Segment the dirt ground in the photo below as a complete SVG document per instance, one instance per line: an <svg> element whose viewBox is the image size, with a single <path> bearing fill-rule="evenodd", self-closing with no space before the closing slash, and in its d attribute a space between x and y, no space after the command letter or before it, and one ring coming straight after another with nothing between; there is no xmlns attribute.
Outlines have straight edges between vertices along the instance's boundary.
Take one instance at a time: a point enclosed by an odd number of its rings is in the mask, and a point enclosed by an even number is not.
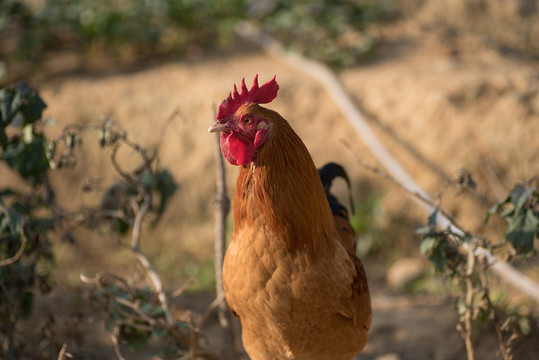
<svg viewBox="0 0 539 360"><path fill-rule="evenodd" d="M359 203L371 193L383 193L380 206L383 216L377 225L391 238L383 239L382 253L374 251L364 257L373 297L374 319L370 341L359 359L372 360L434 359L439 360L466 359L464 343L456 330L457 317L451 299L444 295L421 292L414 294L395 290L388 286L386 275L389 266L401 257L413 257L422 263L413 229L428 217L401 190L358 166L356 157L376 166L374 158L319 84L302 73L246 45L244 51L234 55L160 64L125 72L69 73L72 57L67 55L48 64L48 69L58 70L55 76L36 76L36 85L48 105L46 115L57 119L57 125L46 130L52 135L58 134L67 123L99 123L101 116L112 116L126 128L129 137L147 146L160 148L160 164L170 170L180 186L157 229L146 231L142 247L154 262L170 290L180 287L193 272L200 275L202 264L210 263L213 256L213 201L215 194L215 138L206 131L213 118L212 104L219 103L242 78L251 79L256 73L263 82L276 74L281 90L270 106L286 118L304 141L317 165L336 160L347 169L352 180L354 197ZM381 44L374 57L361 65L341 72L339 77L383 143L428 193L435 194L445 180L454 176L459 168L466 167L477 183L477 191L457 195L453 187L446 190L442 204L471 231L480 231L484 211L508 192L513 185L539 175L539 62L502 54L481 36L451 32L410 22L377 29ZM101 318L85 301L84 288L78 279L80 272L92 277L97 271L110 270L127 274L133 271L135 261L112 242L108 242L94 234L79 232L77 245L57 244L56 291L37 300L35 312L39 317L25 323L29 338L40 348L31 352L46 358L56 358L51 349L66 343L76 359L114 359L113 348ZM81 154L78 169L53 176L52 185L63 190L58 192L58 201L67 206L96 203L93 194L80 194L79 187L83 178L94 178L104 185L115 178L106 153L89 145ZM515 347L515 359L535 359L539 353L538 312L532 311L532 333L518 341ZM493 332L487 329L477 335L478 359L496 359L497 346ZM193 292L179 300L181 304L202 311L212 300L211 294ZM40 341L39 331L47 321L49 313L56 313L53 328L56 345ZM516 303L538 308L509 284L499 284ZM525 273L539 281L537 260L517 265ZM229 194L234 189L236 169L227 165ZM213 320L208 326L209 342L213 345L219 333ZM123 164L133 167L137 160L132 153L121 153ZM177 111L179 115L171 122L161 140L161 131L170 115ZM17 184L16 177L3 177L2 182ZM343 194L345 186L338 186L338 193ZM89 136L85 144L97 141ZM149 358L132 355L132 359Z"/></svg>

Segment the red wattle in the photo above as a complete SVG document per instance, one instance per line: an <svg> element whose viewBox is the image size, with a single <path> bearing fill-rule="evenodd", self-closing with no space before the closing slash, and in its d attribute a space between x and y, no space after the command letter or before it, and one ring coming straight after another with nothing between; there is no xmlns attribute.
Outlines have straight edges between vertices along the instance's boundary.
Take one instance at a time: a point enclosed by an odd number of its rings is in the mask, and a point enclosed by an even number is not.
<svg viewBox="0 0 539 360"><path fill-rule="evenodd" d="M224 156L230 164L235 165L247 165L253 160L254 154L254 145L247 141L240 139L234 132L228 133L221 133L220 142L221 149Z"/></svg>

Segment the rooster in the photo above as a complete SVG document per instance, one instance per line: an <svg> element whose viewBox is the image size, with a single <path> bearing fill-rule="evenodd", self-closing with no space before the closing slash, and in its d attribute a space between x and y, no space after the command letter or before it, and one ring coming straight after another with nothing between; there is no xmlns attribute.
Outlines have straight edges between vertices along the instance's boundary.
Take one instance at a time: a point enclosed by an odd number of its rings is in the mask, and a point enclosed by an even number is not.
<svg viewBox="0 0 539 360"><path fill-rule="evenodd" d="M234 230L223 264L223 283L227 302L234 315L240 318L242 329L242 340L246 351L253 360L276 359L352 359L366 344L372 317L370 298L365 270L361 262L350 249L342 245L324 188L308 150L286 120L277 113L259 105L269 103L276 97L279 87L275 78L260 87L256 75L249 91L243 79L240 94L236 87L220 105L216 121L209 127L209 132L220 132L221 151L229 163L240 167L233 204Z"/></svg>

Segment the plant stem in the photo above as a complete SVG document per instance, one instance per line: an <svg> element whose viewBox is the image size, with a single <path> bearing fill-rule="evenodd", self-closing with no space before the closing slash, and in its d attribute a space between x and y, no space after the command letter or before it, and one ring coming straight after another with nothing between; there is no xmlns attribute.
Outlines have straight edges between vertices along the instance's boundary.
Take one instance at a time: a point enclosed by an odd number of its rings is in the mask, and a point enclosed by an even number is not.
<svg viewBox="0 0 539 360"><path fill-rule="evenodd" d="M226 239L227 217L230 210L230 201L227 194L226 187L226 177L224 163L220 148L220 138L218 133L216 139L216 143L217 177L217 192L215 202L215 259L216 293L216 300L221 299L216 303L218 312L219 322L224 330L223 334L224 352L225 359L231 359L235 357L235 339L231 313L224 298L224 290L222 278L222 272L226 247ZM213 106L214 118L216 117L215 106Z"/></svg>
<svg viewBox="0 0 539 360"><path fill-rule="evenodd" d="M464 323L465 327L464 336L468 360L474 360L475 358L473 343L473 332L474 292L473 276L475 267L475 256L473 251L468 252L468 263L467 272L465 280L466 286L466 310L464 318Z"/></svg>
<svg viewBox="0 0 539 360"><path fill-rule="evenodd" d="M500 323L500 321L496 313L496 310L490 299L490 293L484 267L480 272L480 278L484 294L484 299L486 300L489 310L492 314L492 319L495 330L497 336L500 353L502 354L504 360L510 360L512 359L510 347L506 346L506 345Z"/></svg>

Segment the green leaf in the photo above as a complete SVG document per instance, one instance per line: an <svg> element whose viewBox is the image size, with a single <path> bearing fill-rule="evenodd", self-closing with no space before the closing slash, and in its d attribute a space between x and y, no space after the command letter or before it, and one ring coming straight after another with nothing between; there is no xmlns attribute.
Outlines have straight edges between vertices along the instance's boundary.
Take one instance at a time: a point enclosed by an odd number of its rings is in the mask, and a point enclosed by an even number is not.
<svg viewBox="0 0 539 360"><path fill-rule="evenodd" d="M511 198L509 194L507 197L500 201L489 209L486 213L483 223L486 225L491 215L492 215L499 211L500 208L511 201Z"/></svg>
<svg viewBox="0 0 539 360"><path fill-rule="evenodd" d="M532 330L532 329L529 318L522 316L518 318L517 323L521 332L526 336L530 334Z"/></svg>
<svg viewBox="0 0 539 360"><path fill-rule="evenodd" d="M535 234L539 231L539 218L533 210L527 209L526 211L518 213L515 217L512 218L509 225L509 229L505 236L506 240L510 241L517 252L527 256L533 252L533 242Z"/></svg>
<svg viewBox="0 0 539 360"><path fill-rule="evenodd" d="M504 218L512 217L515 213L515 208L513 207L514 208L507 209L500 214L501 217Z"/></svg>
<svg viewBox="0 0 539 360"><path fill-rule="evenodd" d="M428 218L428 225L434 226L436 225L436 221L438 212L438 209L436 209Z"/></svg>
<svg viewBox="0 0 539 360"><path fill-rule="evenodd" d="M46 146L47 140L41 135L34 134L33 141L27 144L19 138L7 145L2 155L2 157L8 165L18 172L24 179L33 183L37 182L49 168L49 163L46 154Z"/></svg>
<svg viewBox="0 0 539 360"><path fill-rule="evenodd" d="M8 141L8 139L4 129L4 127L0 127L0 147L3 148L5 147Z"/></svg>
<svg viewBox="0 0 539 360"><path fill-rule="evenodd" d="M143 313L148 314L150 314L152 312L154 305L150 303L144 303L140 305L140 309Z"/></svg>
<svg viewBox="0 0 539 360"><path fill-rule="evenodd" d="M476 321L476 328L479 328L484 324L491 319L491 312L489 308L483 307L479 307L478 309Z"/></svg>
<svg viewBox="0 0 539 360"><path fill-rule="evenodd" d="M23 106L21 107L21 111L24 117L24 124L31 124L42 118L42 111L47 107L46 105L37 92L37 91L31 88L24 83L17 84L17 89L19 92L21 97L23 97Z"/></svg>
<svg viewBox="0 0 539 360"><path fill-rule="evenodd" d="M152 309L151 315L155 317L156 316L165 316L165 313L162 307L160 306L154 306Z"/></svg>
<svg viewBox="0 0 539 360"><path fill-rule="evenodd" d="M152 336L157 339L163 339L167 338L169 334L168 330L160 328L154 327L152 327Z"/></svg>
<svg viewBox="0 0 539 360"><path fill-rule="evenodd" d="M177 185L171 173L167 170L163 170L158 174L157 181L157 190L161 196L160 204L158 210L158 215L161 215L164 211L169 201L177 189Z"/></svg>
<svg viewBox="0 0 539 360"><path fill-rule="evenodd" d="M436 244L436 238L431 236L429 236L424 238L420 245L420 251L422 255L425 255L431 251Z"/></svg>
<svg viewBox="0 0 539 360"><path fill-rule="evenodd" d="M133 351L133 352L137 352L142 350L147 346L148 342L148 334L139 330L135 328L129 328L127 335L126 333L126 338L128 345L129 349Z"/></svg>
<svg viewBox="0 0 539 360"><path fill-rule="evenodd" d="M468 232L466 232L465 231L464 236L456 236L456 238L459 242L459 244L461 244L465 242L470 243L471 243L475 240L474 239L473 235Z"/></svg>
<svg viewBox="0 0 539 360"><path fill-rule="evenodd" d="M11 121L15 116L22 106L20 97L17 96L16 90L14 87L11 87L0 90L0 124L2 128L5 128Z"/></svg>
<svg viewBox="0 0 539 360"><path fill-rule="evenodd" d="M19 237L20 229L24 219L22 215L18 215L13 211L9 211L13 209L7 209L7 211L2 211L0 214L0 232L8 233L16 237Z"/></svg>
<svg viewBox="0 0 539 360"><path fill-rule="evenodd" d="M30 316L32 310L33 300L33 293L30 291L24 291L21 295L21 316L24 318L28 318L28 316Z"/></svg>
<svg viewBox="0 0 539 360"><path fill-rule="evenodd" d="M41 118L43 110L46 108L46 105L39 95L37 91L33 89L23 82L20 82L10 87L0 91L0 122L3 128L7 126L19 112L22 114L25 125L34 123Z"/></svg>
<svg viewBox="0 0 539 360"><path fill-rule="evenodd" d="M54 118L50 117L46 117L42 122L44 125L49 126L53 126L57 125L58 121Z"/></svg>
<svg viewBox="0 0 539 360"><path fill-rule="evenodd" d="M448 262L446 251L448 246L446 239L440 238L437 243L433 248L431 253L429 257L429 260L434 263L436 270L440 270L444 269Z"/></svg>
<svg viewBox="0 0 539 360"><path fill-rule="evenodd" d="M432 232L432 227L428 225L424 225L419 227L414 230L414 234L420 235L424 235L429 234Z"/></svg>
<svg viewBox="0 0 539 360"><path fill-rule="evenodd" d="M520 185L516 185L510 193L511 201L514 206L516 214L517 213L521 210L525 203L528 199L533 193L535 191L536 187L527 187Z"/></svg>

